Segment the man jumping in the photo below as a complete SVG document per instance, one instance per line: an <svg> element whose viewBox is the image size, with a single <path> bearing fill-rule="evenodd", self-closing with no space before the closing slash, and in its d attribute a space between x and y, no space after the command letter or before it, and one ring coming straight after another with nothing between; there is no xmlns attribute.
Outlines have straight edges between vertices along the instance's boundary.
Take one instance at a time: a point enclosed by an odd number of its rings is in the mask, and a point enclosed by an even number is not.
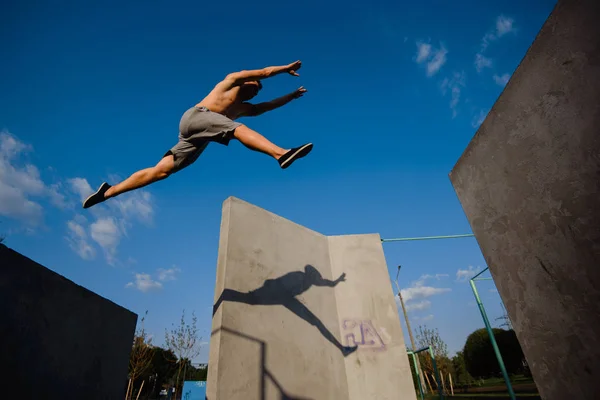
<svg viewBox="0 0 600 400"><path fill-rule="evenodd" d="M267 154L277 160L282 169L288 168L294 161L307 155L313 148L312 142L292 149L284 149L275 145L257 132L238 122L233 122L238 118L246 116L256 116L284 105L301 96L307 91L302 87L287 95L268 102L252 104L247 101L254 98L262 88L261 80L283 73L288 73L293 76L300 76L296 71L301 68L301 62L297 61L286 66L274 66L256 70L247 70L229 74L199 103L185 112L181 119L179 127L179 141L163 157L155 166L138 171L122 182L112 186L105 182L101 184L97 191L88 197L83 203L83 208L87 208L129 191L140 188L163 179L194 163L210 142L216 142L227 146L234 137L249 149Z"/></svg>

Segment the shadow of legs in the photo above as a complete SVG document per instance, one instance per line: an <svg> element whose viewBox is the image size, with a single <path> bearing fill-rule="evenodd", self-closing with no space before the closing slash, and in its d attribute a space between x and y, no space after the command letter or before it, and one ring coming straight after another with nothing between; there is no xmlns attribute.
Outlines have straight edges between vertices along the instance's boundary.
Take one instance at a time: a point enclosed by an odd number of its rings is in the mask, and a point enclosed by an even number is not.
<svg viewBox="0 0 600 400"><path fill-rule="evenodd" d="M350 347L342 345L337 339L325 326L318 317L313 314L308 308L297 299L293 297L282 304L292 312L310 324L316 327L324 337L341 351L344 356L347 356L357 350L357 346Z"/></svg>

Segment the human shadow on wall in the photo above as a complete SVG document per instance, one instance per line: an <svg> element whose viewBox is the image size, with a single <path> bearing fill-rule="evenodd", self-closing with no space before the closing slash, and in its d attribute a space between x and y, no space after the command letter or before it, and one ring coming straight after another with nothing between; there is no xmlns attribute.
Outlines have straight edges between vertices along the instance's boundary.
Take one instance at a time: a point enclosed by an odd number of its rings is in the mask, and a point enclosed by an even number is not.
<svg viewBox="0 0 600 400"><path fill-rule="evenodd" d="M357 350L357 346L343 346L337 339L325 326L319 318L295 297L305 292L312 286L321 286L334 287L339 283L345 281L345 273L335 280L324 279L317 269L311 265L306 265L303 271L293 271L278 278L265 280L262 287L246 293L225 288L213 308L213 317L223 301L243 303L251 305L282 305L299 317L317 328L322 335L346 356Z"/></svg>
<svg viewBox="0 0 600 400"><path fill-rule="evenodd" d="M258 343L260 347L260 376L259 395L258 399L265 400L266 396L266 383L268 378L272 382L279 392L279 400L310 400L312 399L297 397L293 396L285 391L281 384L268 369L266 365L266 358L267 346L264 341L238 331L225 327L220 327L211 332L211 337L220 332L223 334L231 334L250 341ZM205 396L205 400L208 400L208 396Z"/></svg>

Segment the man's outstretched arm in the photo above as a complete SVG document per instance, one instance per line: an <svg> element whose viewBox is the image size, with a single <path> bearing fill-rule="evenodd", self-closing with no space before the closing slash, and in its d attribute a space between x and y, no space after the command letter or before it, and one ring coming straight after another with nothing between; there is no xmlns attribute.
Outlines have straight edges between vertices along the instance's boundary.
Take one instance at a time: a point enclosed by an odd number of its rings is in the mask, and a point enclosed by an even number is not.
<svg viewBox="0 0 600 400"><path fill-rule="evenodd" d="M306 91L305 87L301 87L293 92L270 101L256 104L247 104L247 108L243 114L243 116L257 116L267 112L283 106L287 104L293 100L303 96Z"/></svg>
<svg viewBox="0 0 600 400"><path fill-rule="evenodd" d="M228 74L224 81L231 86L241 85L245 82L266 79L277 75L286 72L294 76L300 76L296 71L301 68L301 61L297 61L288 65L278 66L272 66L261 69L253 70L246 70Z"/></svg>

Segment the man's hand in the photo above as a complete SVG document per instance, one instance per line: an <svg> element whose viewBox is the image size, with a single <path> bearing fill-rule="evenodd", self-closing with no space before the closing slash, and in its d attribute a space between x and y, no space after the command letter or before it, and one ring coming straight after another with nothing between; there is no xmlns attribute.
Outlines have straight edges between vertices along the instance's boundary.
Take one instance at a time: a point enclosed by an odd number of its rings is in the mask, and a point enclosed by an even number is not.
<svg viewBox="0 0 600 400"><path fill-rule="evenodd" d="M296 71L300 69L302 64L300 60L297 61L288 65L286 69L289 74L295 76L299 76L299 75Z"/></svg>
<svg viewBox="0 0 600 400"><path fill-rule="evenodd" d="M307 90L303 87L301 87L299 88L290 94L293 99L296 99L303 96L303 95Z"/></svg>

